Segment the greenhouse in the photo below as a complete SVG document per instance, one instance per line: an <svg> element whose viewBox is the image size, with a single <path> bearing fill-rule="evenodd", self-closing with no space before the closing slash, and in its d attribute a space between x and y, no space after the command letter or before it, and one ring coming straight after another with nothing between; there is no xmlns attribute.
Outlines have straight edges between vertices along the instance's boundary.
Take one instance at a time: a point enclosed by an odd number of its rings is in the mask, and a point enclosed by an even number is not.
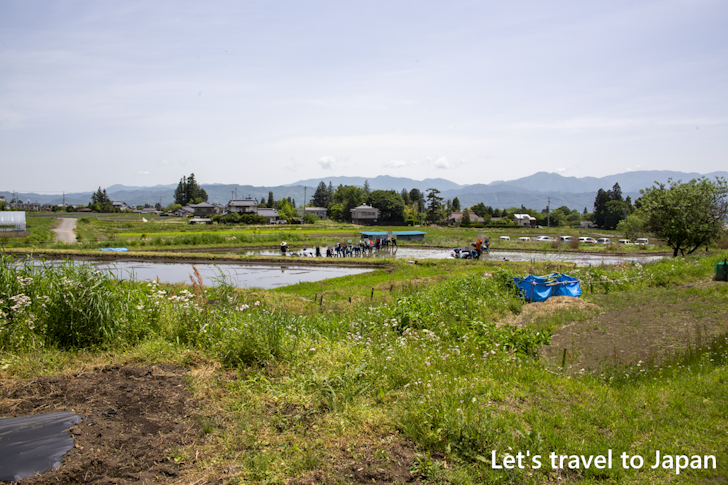
<svg viewBox="0 0 728 485"><path fill-rule="evenodd" d="M8 212L0 212L0 231L26 231L26 225L25 212L21 211L12 211Z"/></svg>

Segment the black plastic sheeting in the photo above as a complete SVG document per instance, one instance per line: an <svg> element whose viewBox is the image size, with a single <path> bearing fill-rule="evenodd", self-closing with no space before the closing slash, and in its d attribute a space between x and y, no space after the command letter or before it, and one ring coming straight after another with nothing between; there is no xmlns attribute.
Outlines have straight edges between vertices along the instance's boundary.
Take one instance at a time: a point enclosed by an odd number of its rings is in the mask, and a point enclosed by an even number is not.
<svg viewBox="0 0 728 485"><path fill-rule="evenodd" d="M66 431L81 420L81 417L69 411L51 413L12 418L0 418L0 481L16 481L59 468L64 455L74 447L73 437Z"/></svg>

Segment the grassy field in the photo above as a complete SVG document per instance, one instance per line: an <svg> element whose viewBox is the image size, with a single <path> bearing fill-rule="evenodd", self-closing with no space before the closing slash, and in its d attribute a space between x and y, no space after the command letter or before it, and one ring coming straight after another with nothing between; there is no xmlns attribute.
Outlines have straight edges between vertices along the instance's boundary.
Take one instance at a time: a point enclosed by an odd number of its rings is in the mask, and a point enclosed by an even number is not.
<svg viewBox="0 0 728 485"><path fill-rule="evenodd" d="M571 269L569 273L582 279L583 297L528 304L514 290L511 277L551 272L553 266L448 260L415 265L390 260L371 273L270 290L240 290L229 287L175 286L117 281L85 267L62 266L36 273L3 255L0 278L0 378L4 389L14 389L41 377L96 372L111 365L147 365L170 363L188 368L186 384L196 403L196 414L190 418L200 438L189 446L170 446L165 452L170 466L180 467L183 482L212 480L223 475L230 483L547 483L723 483L728 475L728 291L725 283L712 281L713 268L726 255L669 260L643 265ZM605 456L612 450L612 468L587 467L577 456ZM641 469L622 465L621 453L645 458ZM523 452L522 467L505 468L504 460ZM673 458L651 469L658 452Z"/></svg>

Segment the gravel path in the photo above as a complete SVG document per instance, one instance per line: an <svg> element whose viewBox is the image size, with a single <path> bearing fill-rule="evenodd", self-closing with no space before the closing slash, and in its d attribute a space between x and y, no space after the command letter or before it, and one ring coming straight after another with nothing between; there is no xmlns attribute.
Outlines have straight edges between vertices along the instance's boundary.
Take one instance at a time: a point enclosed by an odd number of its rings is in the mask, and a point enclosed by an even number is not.
<svg viewBox="0 0 728 485"><path fill-rule="evenodd" d="M60 222L57 228L53 229L57 234L57 242L76 243L76 236L74 232L77 222L77 218L61 218Z"/></svg>

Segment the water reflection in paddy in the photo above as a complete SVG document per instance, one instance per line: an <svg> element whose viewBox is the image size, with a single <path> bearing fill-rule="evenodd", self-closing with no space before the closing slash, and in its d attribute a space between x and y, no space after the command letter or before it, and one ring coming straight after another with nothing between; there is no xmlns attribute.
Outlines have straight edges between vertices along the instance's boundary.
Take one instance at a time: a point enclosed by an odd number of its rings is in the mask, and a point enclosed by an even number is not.
<svg viewBox="0 0 728 485"><path fill-rule="evenodd" d="M372 270L367 268L297 266L293 264L286 264L275 266L241 265L235 264L208 264L166 263L142 261L122 261L111 263L100 261L86 261L85 264L90 264L97 267L102 271L110 273L122 279L129 279L133 278L140 281L150 281L158 279L164 283L182 283L191 284L190 275L194 274L193 266L199 271L206 286L215 286L222 276L235 287L253 287L270 289L305 282L314 282L337 277L364 273ZM46 263L61 263L47 261Z"/></svg>

